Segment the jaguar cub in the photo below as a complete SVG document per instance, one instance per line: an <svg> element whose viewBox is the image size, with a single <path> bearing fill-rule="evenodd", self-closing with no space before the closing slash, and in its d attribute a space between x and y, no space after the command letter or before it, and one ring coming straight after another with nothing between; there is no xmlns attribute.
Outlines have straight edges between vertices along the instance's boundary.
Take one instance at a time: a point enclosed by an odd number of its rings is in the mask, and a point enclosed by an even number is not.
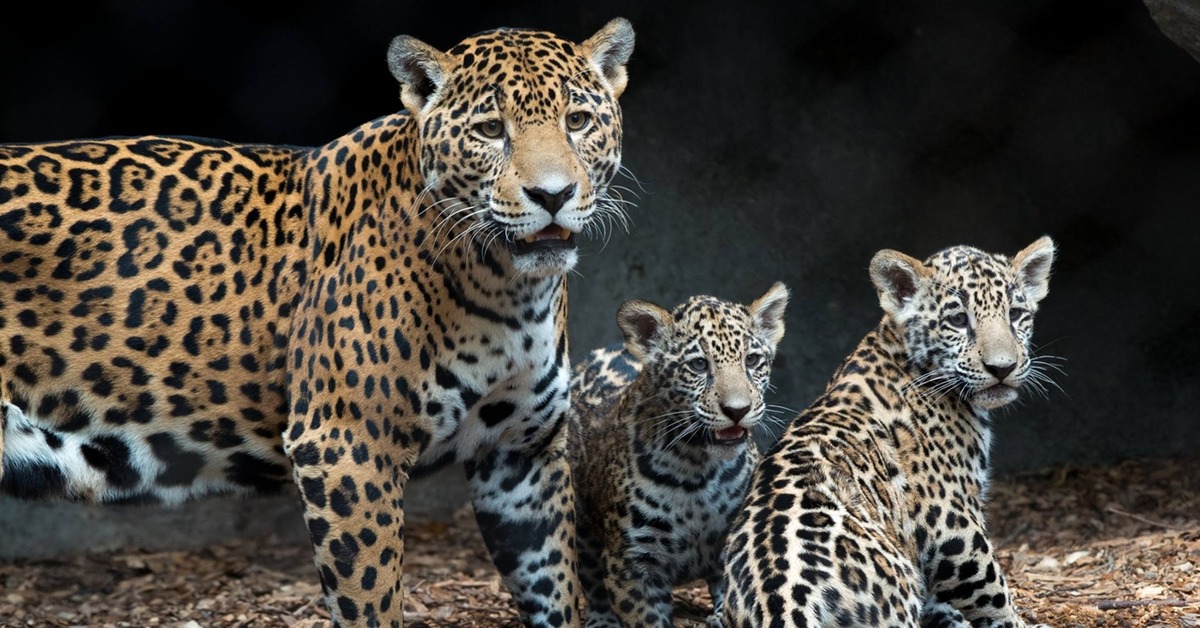
<svg viewBox="0 0 1200 628"><path fill-rule="evenodd" d="M822 395L799 415L756 470L744 506L729 534L724 617L727 626L1023 626L987 535L985 505L989 475L990 411L1016 399L1020 389L1046 379L1030 348L1034 312L1045 295L1056 247L1044 236L1011 259L962 245L946 249L922 262L890 249L876 254L869 268L885 316L843 363Z"/></svg>
<svg viewBox="0 0 1200 628"><path fill-rule="evenodd" d="M759 454L748 433L765 417L764 394L777 345L784 334L784 313L789 291L778 282L749 307L697 295L670 312L645 301L626 301L616 317L626 339L625 348L595 350L576 370L572 382L573 401L570 416L569 456L576 482L581 581L588 604L588 626L672 626L671 587L700 578L707 581L718 611L722 595L721 571L723 542L730 520L740 503Z"/></svg>

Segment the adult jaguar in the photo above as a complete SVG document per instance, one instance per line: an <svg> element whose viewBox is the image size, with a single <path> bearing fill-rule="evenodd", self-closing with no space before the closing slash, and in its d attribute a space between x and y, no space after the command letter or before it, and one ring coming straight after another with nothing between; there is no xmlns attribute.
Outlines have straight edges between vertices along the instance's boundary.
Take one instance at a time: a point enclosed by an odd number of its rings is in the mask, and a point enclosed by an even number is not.
<svg viewBox="0 0 1200 628"><path fill-rule="evenodd" d="M621 156L621 114L618 104L635 35L626 20L615 19L580 45L540 31L503 29L476 35L443 53L409 36L396 37L386 56L406 111L372 121L322 147L306 149L155 136L0 147L0 400L4 492L24 497L61 497L108 502L149 499L172 503L205 493L274 490L292 479L299 487L327 605L341 625L401 625L404 487L414 470L454 460L465 461L479 525L523 619L532 626L580 624L571 481L564 453L568 382L565 277L576 261L575 235L597 224Z"/></svg>
<svg viewBox="0 0 1200 628"><path fill-rule="evenodd" d="M985 505L989 473L990 411L1016 399L1019 389L1044 377L1030 349L1034 312L1046 294L1055 248L1050 238L1041 238L1011 258L964 246L950 247L922 262L895 251L879 251L869 267L885 315L840 367L822 395L798 416L757 468L742 511L729 532L724 618L727 628L759 626L902 626L1015 628L1023 626L987 535Z"/></svg>

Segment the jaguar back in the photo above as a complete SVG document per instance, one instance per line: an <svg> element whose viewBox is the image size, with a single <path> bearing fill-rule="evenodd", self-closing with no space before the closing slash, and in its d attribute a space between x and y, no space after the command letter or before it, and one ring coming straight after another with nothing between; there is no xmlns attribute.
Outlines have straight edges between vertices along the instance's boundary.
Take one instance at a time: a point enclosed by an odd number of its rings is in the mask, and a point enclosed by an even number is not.
<svg viewBox="0 0 1200 628"><path fill-rule="evenodd" d="M189 138L146 137L0 147L0 412L5 420L5 490L25 497L64 496L101 501L151 498L172 503L203 492L270 490L290 481L279 437L285 423L284 357L291 303L308 270L299 245L306 239L301 192L290 173L305 163L306 151L282 147L246 146Z"/></svg>

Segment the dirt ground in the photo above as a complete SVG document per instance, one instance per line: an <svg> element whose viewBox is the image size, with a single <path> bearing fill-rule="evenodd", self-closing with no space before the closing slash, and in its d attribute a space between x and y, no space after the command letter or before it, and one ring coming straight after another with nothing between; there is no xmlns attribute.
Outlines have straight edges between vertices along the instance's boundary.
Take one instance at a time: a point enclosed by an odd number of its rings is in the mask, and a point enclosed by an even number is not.
<svg viewBox="0 0 1200 628"><path fill-rule="evenodd" d="M1063 468L1006 479L994 484L992 533L1015 594L1015 601L1027 619L1064 627L1200 627L1200 458L1169 461L1130 461L1111 468L1091 469ZM254 539L192 551L168 552L122 552L53 560L0 563L0 626L181 626L188 628L216 626L283 626L308 628L329 625L308 548L271 539ZM519 625L507 594L490 564L469 512L464 510L452 524L417 524L411 530L407 568L406 617L410 626L498 627ZM701 626L710 601L700 585L677 590L677 625Z"/></svg>

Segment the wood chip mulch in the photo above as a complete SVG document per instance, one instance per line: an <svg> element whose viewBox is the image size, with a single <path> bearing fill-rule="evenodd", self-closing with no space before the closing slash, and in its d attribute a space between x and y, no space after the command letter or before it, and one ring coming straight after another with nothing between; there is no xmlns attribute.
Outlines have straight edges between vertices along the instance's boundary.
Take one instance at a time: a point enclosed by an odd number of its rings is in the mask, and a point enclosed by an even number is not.
<svg viewBox="0 0 1200 628"><path fill-rule="evenodd" d="M1063 468L996 481L992 499L992 534L1018 604L1026 619L1063 627L1200 627L1200 459L1163 461L1131 461L1104 469ZM59 559L0 563L0 626L175 626L194 628L214 626L281 626L308 628L329 626L307 546L260 538L189 551L153 552L129 551ZM490 563L467 508L451 523L420 523L409 526L406 614L409 626L505 627L519 625L509 599ZM701 626L710 601L702 585L676 591L678 626Z"/></svg>
<svg viewBox="0 0 1200 628"><path fill-rule="evenodd" d="M1103 627L1200 627L1200 458L1187 460L1132 461L1102 469L1065 468L1017 477L995 485L992 500L992 534L1018 605L1027 618L1058 626Z"/></svg>

